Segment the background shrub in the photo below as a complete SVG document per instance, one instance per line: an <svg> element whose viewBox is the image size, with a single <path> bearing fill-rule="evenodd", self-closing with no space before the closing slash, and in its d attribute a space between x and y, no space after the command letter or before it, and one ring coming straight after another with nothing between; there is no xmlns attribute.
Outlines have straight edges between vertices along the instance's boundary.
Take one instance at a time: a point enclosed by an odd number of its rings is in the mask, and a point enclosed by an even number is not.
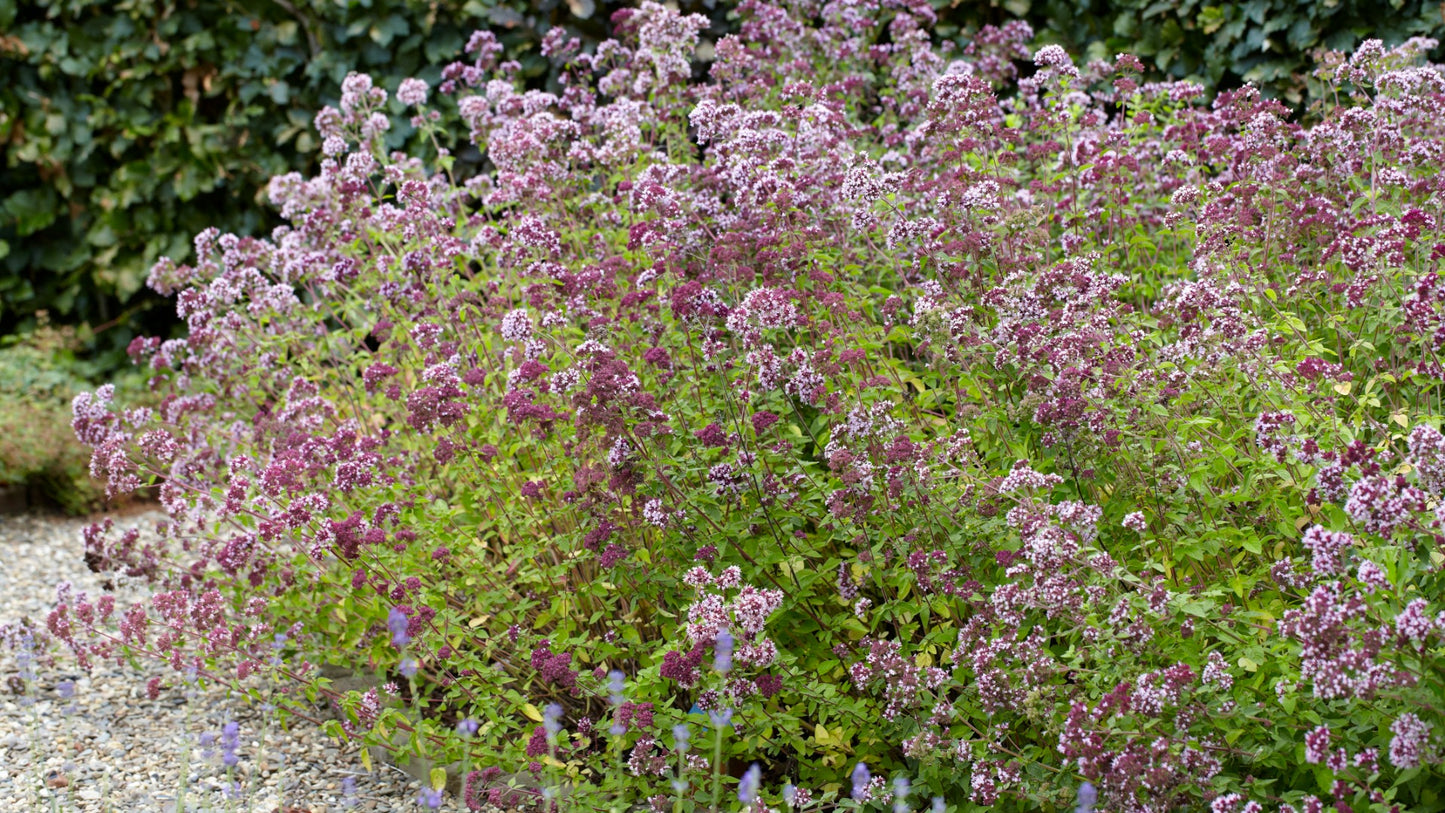
<svg viewBox="0 0 1445 813"><path fill-rule="evenodd" d="M86 367L73 358L78 345L73 327L51 327L43 313L36 329L22 338L11 337L0 349L0 460L0 485L25 489L31 502L54 505L71 514L83 514L99 509L104 487L89 475L90 451L76 440L68 416L70 403L76 394L94 388L95 382L78 376L77 371Z"/></svg>
<svg viewBox="0 0 1445 813"><path fill-rule="evenodd" d="M1004 7L1024 14L1047 39L1062 42L1074 53L1093 59L1111 59L1118 53L1133 53L1155 70L1173 78L1200 81L1212 91L1230 89L1251 81L1265 93L1299 109L1322 88L1307 83L1318 50L1349 51L1366 38L1377 38L1394 45L1416 36L1438 36L1445 27L1445 9L1430 0L1346 0L1300 3L1293 0L1249 0L1245 2L1211 3L1192 0L1159 3L1154 0L1087 0L1073 3L1062 0L1019 0L1003 3Z"/></svg>

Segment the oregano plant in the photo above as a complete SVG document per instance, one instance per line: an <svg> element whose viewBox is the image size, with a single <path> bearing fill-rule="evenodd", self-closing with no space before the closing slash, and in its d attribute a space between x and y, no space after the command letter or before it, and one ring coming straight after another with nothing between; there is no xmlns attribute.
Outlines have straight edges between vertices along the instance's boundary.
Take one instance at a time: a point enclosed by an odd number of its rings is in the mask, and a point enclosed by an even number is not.
<svg viewBox="0 0 1445 813"><path fill-rule="evenodd" d="M1208 99L1191 83L1142 84L1134 57L1078 65L1057 45L1017 59L1029 32L992 29L959 54L937 45L927 2L747 2L703 82L690 78L701 19L651 3L613 15L613 37L590 52L559 35L542 45L564 79L557 92L523 91L492 34L479 31L435 86L410 78L394 90L431 146L416 156L384 151L389 90L356 73L314 122L328 158L317 177L277 176L268 193L288 223L265 240L202 232L193 265L157 264L149 285L174 299L188 338L131 345L159 400L153 409L115 403L108 387L75 400L75 428L114 494L154 485L169 518L155 544L96 525L85 537L92 563L150 591L143 601L66 594L42 632L84 663L148 656L220 682L265 675L288 689L293 715L329 695L345 709L332 734L465 769L453 788L464 804L563 807L1020 810L1430 810L1442 806L1442 389L1442 68L1422 62L1427 40L1325 56L1316 76L1335 92L1303 122L1249 86ZM380 688L339 696L321 666L375 674ZM469 176L451 159L471 147L486 157Z"/></svg>

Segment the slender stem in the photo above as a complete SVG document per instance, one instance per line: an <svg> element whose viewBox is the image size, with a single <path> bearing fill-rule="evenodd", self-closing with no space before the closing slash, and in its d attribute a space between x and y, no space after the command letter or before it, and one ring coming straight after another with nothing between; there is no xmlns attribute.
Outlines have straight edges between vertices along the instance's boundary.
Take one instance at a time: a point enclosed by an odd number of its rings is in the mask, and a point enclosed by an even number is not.
<svg viewBox="0 0 1445 813"><path fill-rule="evenodd" d="M715 733L712 772L712 797L711 810L716 813L720 810L721 790L721 768L723 733L723 725L716 721L714 721Z"/></svg>

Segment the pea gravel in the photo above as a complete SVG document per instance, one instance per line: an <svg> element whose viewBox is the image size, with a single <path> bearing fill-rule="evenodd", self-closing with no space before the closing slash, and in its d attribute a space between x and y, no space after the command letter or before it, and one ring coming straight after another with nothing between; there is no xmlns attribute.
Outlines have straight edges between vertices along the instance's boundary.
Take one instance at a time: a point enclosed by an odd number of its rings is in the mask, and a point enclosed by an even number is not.
<svg viewBox="0 0 1445 813"><path fill-rule="evenodd" d="M16 695L11 685L22 673L24 655L0 646L0 811L161 811L175 813L185 771L184 811L311 812L329 811L418 811L420 784L395 767L373 763L373 772L362 766L358 744L333 741L307 721L293 721L282 731L271 716L222 687L189 685L163 664L97 665L88 675L62 656L51 666L29 663L25 694ZM76 591L99 597L105 578L89 572L83 561L82 520L32 515L0 516L0 626L24 619L39 627L55 603L57 583L68 580ZM228 721L239 723L238 761L227 778L219 735ZM119 519L116 526L150 528L163 515L150 513ZM168 687L154 702L146 697L145 684L153 676L160 676ZM463 810L458 800L448 796L442 810ZM127 587L118 587L117 607L126 606Z"/></svg>

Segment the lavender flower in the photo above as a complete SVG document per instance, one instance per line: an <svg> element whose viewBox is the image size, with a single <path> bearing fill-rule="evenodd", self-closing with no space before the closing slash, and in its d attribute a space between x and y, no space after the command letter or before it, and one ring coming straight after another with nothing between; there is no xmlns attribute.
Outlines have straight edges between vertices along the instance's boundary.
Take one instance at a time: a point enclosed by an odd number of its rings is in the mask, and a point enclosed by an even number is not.
<svg viewBox="0 0 1445 813"><path fill-rule="evenodd" d="M239 761L239 757L237 753L239 746L239 726L237 722L231 721L224 724L220 739L222 763L228 768L235 767Z"/></svg>
<svg viewBox="0 0 1445 813"><path fill-rule="evenodd" d="M946 809L946 803L942 796L934 796L931 801L931 809L932 813L945 813Z"/></svg>
<svg viewBox="0 0 1445 813"><path fill-rule="evenodd" d="M354 777L347 776L342 779L341 787L342 789L342 795L341 806L346 809L354 808L358 803Z"/></svg>
<svg viewBox="0 0 1445 813"><path fill-rule="evenodd" d="M77 705L74 701L76 693L76 685L74 681L70 680L65 680L57 684L57 690L59 697L63 700L68 701L63 708L64 714L69 715L76 711Z"/></svg>
<svg viewBox="0 0 1445 813"><path fill-rule="evenodd" d="M393 607L388 614L387 626L392 636L392 645L398 649L404 648L410 642L409 627L409 620L406 614L397 607Z"/></svg>
<svg viewBox="0 0 1445 813"><path fill-rule="evenodd" d="M443 799L442 794L440 790L424 787L419 791L418 802L424 807L435 810L441 807Z"/></svg>
<svg viewBox="0 0 1445 813"><path fill-rule="evenodd" d="M761 770L757 764L753 763L745 773L739 783L738 790L739 801L745 805L750 805L757 801L761 779Z"/></svg>
<svg viewBox="0 0 1445 813"><path fill-rule="evenodd" d="M33 665L34 661L34 637L27 631L21 638L21 645L16 657L20 680L26 682L34 681L36 677Z"/></svg>
<svg viewBox="0 0 1445 813"><path fill-rule="evenodd" d="M404 658L398 666L398 671L405 677L409 679L414 678L418 671L419 665L417 661L413 658Z"/></svg>
<svg viewBox="0 0 1445 813"><path fill-rule="evenodd" d="M867 792L868 785L871 779L871 775L865 763L859 762L855 767L851 776L851 783L852 785L851 796L855 801L861 801Z"/></svg>
<svg viewBox="0 0 1445 813"><path fill-rule="evenodd" d="M708 712L709 717L713 724L719 728L724 728L730 726L733 715L733 709L729 708L724 708L720 710L712 710Z"/></svg>
<svg viewBox="0 0 1445 813"><path fill-rule="evenodd" d="M554 702L547 705L544 709L544 719L543 723L549 742L554 742L562 727L561 722L561 718L563 714L563 710L560 704Z"/></svg>
<svg viewBox="0 0 1445 813"><path fill-rule="evenodd" d="M732 669L732 659L734 644L734 638L727 629L723 628L717 634L714 646L715 653L714 662L714 670L725 675Z"/></svg>
<svg viewBox="0 0 1445 813"><path fill-rule="evenodd" d="M608 679L609 702L614 706L620 706L624 701L625 677L624 673L619 670L612 670L608 675Z"/></svg>
<svg viewBox="0 0 1445 813"><path fill-rule="evenodd" d="M1098 795L1096 788L1092 783L1086 781L1082 783L1077 792L1075 813L1092 813L1095 804L1097 803Z"/></svg>
<svg viewBox="0 0 1445 813"><path fill-rule="evenodd" d="M910 790L910 781L905 777L899 776L894 779L893 785L894 787L894 802L893 807L894 813L908 813L909 808L907 803L906 798Z"/></svg>
<svg viewBox="0 0 1445 813"><path fill-rule="evenodd" d="M209 731L203 732L199 735L199 744L201 749L202 759L209 761L215 756L214 745L218 735L214 732Z"/></svg>
<svg viewBox="0 0 1445 813"><path fill-rule="evenodd" d="M464 738L474 737L479 729L479 725L477 721L469 717L458 722L456 728L458 734Z"/></svg>
<svg viewBox="0 0 1445 813"><path fill-rule="evenodd" d="M686 754L690 748L690 742L691 736L690 729L685 723L680 723L672 727L672 731L674 742L674 749L680 754Z"/></svg>

